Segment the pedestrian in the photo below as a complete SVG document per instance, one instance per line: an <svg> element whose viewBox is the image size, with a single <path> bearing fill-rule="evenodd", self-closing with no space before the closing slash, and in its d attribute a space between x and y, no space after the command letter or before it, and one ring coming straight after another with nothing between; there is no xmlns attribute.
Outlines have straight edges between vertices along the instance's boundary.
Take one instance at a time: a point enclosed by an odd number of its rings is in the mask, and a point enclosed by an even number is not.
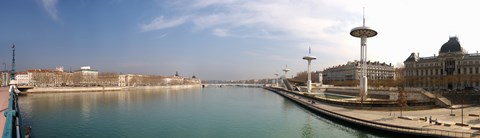
<svg viewBox="0 0 480 138"><path fill-rule="evenodd" d="M432 121L432 116L430 116L429 118L429 122L431 125Z"/></svg>

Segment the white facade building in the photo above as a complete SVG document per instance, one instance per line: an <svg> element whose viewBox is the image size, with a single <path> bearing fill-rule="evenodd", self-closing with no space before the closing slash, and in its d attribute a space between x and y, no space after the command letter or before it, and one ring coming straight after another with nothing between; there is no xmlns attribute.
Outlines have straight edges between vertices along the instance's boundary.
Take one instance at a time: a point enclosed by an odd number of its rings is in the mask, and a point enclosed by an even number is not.
<svg viewBox="0 0 480 138"><path fill-rule="evenodd" d="M23 86L31 84L30 83L30 79L31 81L32 77L31 73L25 72L19 72L14 75L16 75L15 78L16 76L17 85Z"/></svg>
<svg viewBox="0 0 480 138"><path fill-rule="evenodd" d="M74 73L74 82L75 84L86 85L95 85L97 81L98 77L98 71L93 69L89 66L83 66L79 69L81 70L76 70Z"/></svg>
<svg viewBox="0 0 480 138"><path fill-rule="evenodd" d="M463 89L469 87L480 87L480 53L468 53L460 44L457 37L450 37L448 41L441 46L438 56L435 55L430 57L420 57L418 53L413 53L404 61L405 67L404 73L407 86L412 87L447 89Z"/></svg>
<svg viewBox="0 0 480 138"><path fill-rule="evenodd" d="M348 81L359 80L361 76L361 66L360 61L355 61L353 62L347 62L347 64L331 67L326 69L322 72L323 76L322 76L324 85L325 84L332 84L333 82L340 81ZM394 75L395 73L394 68L391 64L381 63L377 61L378 62L372 62L368 61L366 66L367 70L367 76L368 80L381 80L394 79Z"/></svg>

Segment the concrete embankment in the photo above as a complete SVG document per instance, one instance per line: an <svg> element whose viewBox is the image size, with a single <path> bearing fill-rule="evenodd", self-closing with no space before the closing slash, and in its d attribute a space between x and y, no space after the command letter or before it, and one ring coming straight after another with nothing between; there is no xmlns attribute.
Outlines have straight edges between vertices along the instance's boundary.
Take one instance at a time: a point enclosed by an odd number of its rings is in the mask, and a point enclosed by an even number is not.
<svg viewBox="0 0 480 138"><path fill-rule="evenodd" d="M373 111L367 110L351 109L331 104L324 103L298 93L289 91L281 88L265 88L295 102L308 109L317 113L332 117L333 118L351 123L357 125L383 131L392 132L398 134L402 134L418 136L443 137L476 137L480 136L475 127L469 127L453 125L446 125L447 120L443 122L436 119L434 123L421 119L428 115L441 117L448 114L442 109L435 109L423 111L403 111L404 116L396 116L390 111ZM406 116L406 114L410 115L412 116ZM445 118L451 120L453 119Z"/></svg>
<svg viewBox="0 0 480 138"><path fill-rule="evenodd" d="M60 93L81 92L92 92L113 91L134 90L145 90L166 89L172 89L193 88L201 88L201 84L197 84L193 85L180 85L160 86L145 86L125 87L35 87L31 89L28 89L22 93L32 94L41 93Z"/></svg>
<svg viewBox="0 0 480 138"><path fill-rule="evenodd" d="M120 91L126 88L127 87L34 87L33 89L29 89L21 93L35 94L33 93L54 93L71 92L90 92L109 91Z"/></svg>

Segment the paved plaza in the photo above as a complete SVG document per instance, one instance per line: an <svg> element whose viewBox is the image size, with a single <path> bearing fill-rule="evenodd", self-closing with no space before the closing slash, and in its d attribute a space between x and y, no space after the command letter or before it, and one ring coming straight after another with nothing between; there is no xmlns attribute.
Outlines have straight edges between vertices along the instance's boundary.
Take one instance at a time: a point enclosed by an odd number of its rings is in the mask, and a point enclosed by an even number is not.
<svg viewBox="0 0 480 138"><path fill-rule="evenodd" d="M314 104L311 103L311 99L299 96L291 93L281 92L283 94L288 97L301 101L306 104L347 116L358 119L371 121L383 124L404 127L426 129L433 129L448 132L446 131L453 132L480 133L480 112L480 106L464 106L463 113L463 124L467 124L464 126L460 125L462 121L461 112L461 105L455 105L453 111L454 116L451 116L451 110L446 108L439 108L424 110L417 110L403 111L403 117L399 119L400 111L391 111L383 109L381 110L372 110L354 109L318 102ZM477 135L454 135L454 137L480 137ZM424 133L431 133L429 132L421 132ZM432 121L430 124L430 117Z"/></svg>
<svg viewBox="0 0 480 138"><path fill-rule="evenodd" d="M5 121L4 111L8 108L8 101L10 97L9 93L8 92L8 87L0 87L0 112L1 110L0 115L0 134L3 134L4 127Z"/></svg>

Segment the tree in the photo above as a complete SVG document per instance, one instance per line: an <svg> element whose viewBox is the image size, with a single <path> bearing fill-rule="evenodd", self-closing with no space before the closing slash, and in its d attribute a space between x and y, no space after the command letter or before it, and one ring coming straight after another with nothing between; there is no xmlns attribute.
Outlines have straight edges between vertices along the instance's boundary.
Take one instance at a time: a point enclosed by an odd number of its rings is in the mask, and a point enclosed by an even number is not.
<svg viewBox="0 0 480 138"><path fill-rule="evenodd" d="M293 77L293 79L298 80L303 80L307 81L308 77L308 75L307 71L305 71L297 73L295 77ZM317 70L317 72L313 72L309 73L311 74L311 81L314 82L319 82L319 73Z"/></svg>
<svg viewBox="0 0 480 138"><path fill-rule="evenodd" d="M403 86L399 88L398 103L401 109L400 112L401 113L400 116L403 116L403 110L406 106L407 108L407 97L406 92Z"/></svg>
<svg viewBox="0 0 480 138"><path fill-rule="evenodd" d="M119 75L118 73L112 72L102 72L104 73L99 73L98 76L98 81L99 85L106 86L116 86L118 85Z"/></svg>

